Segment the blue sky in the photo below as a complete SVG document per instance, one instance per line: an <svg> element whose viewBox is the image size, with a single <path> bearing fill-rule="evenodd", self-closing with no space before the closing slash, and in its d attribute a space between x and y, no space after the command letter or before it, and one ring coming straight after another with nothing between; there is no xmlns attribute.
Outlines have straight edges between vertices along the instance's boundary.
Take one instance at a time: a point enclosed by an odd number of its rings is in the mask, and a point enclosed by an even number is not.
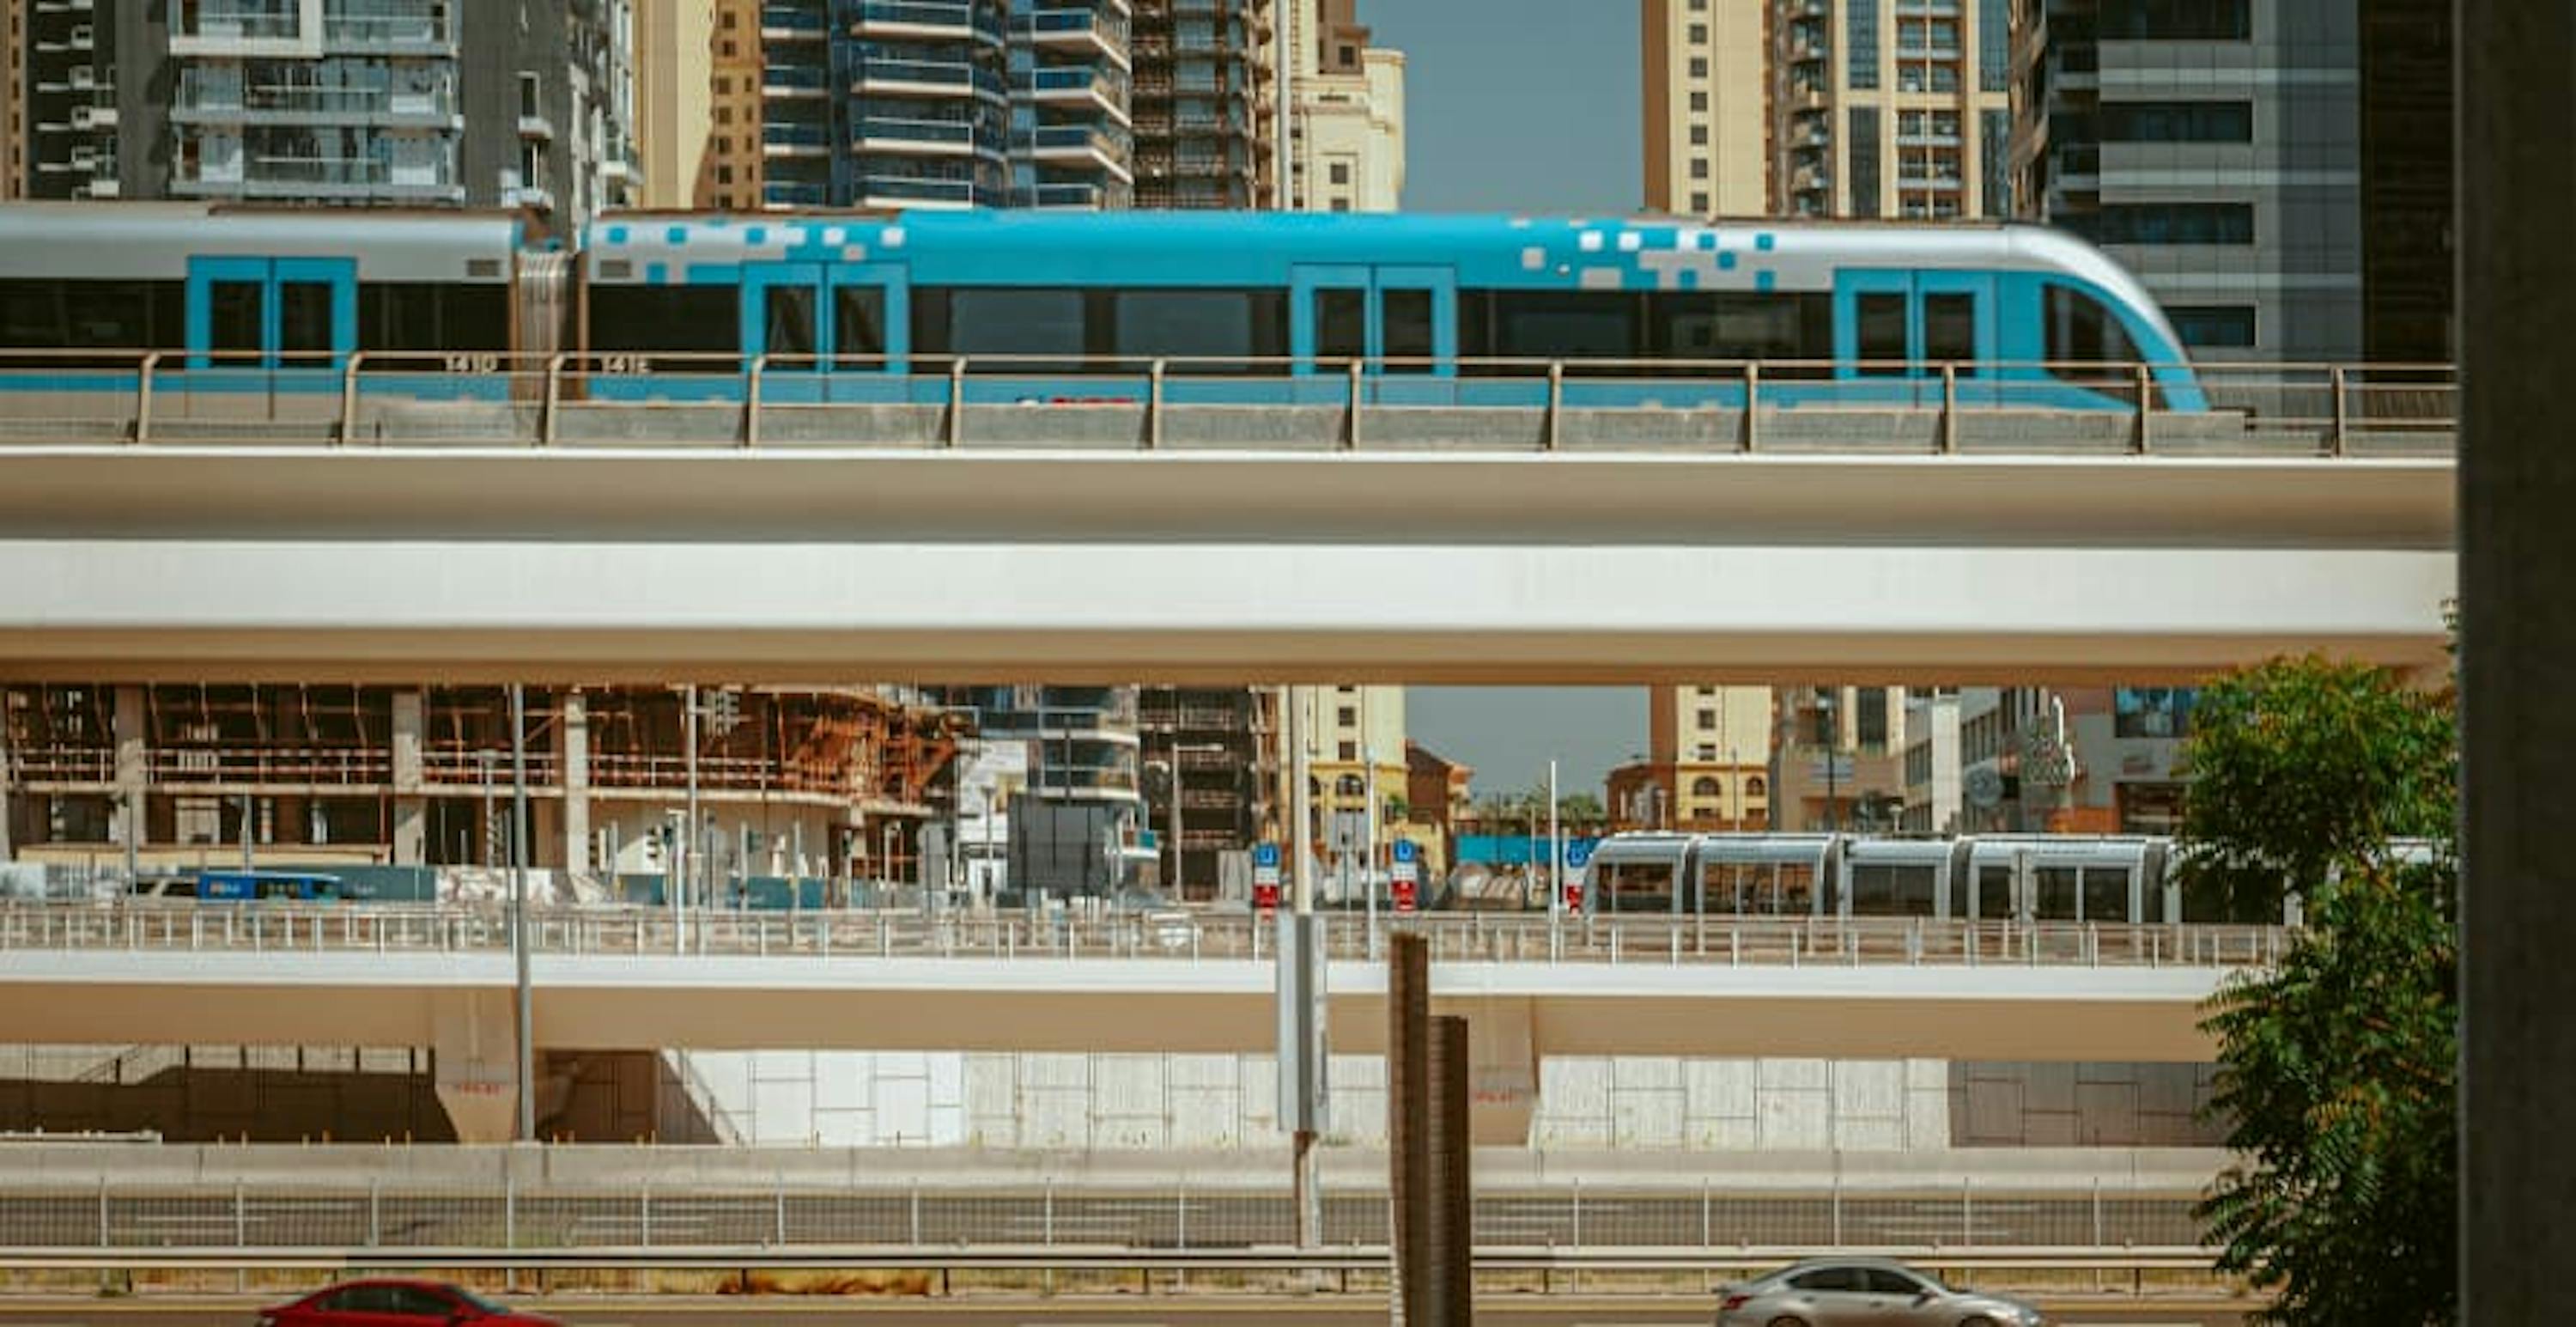
<svg viewBox="0 0 2576 1327"><path fill-rule="evenodd" d="M1638 8L1633 0L1361 0L1360 17L1373 28L1373 43L1404 51L1407 58L1407 211L1633 212L1643 204ZM1408 697L1408 724L1415 741L1474 767L1478 792L1525 790L1544 778L1547 759L1558 758L1561 790L1599 790L1605 770L1645 746L1647 697L1644 688L1412 688Z"/></svg>

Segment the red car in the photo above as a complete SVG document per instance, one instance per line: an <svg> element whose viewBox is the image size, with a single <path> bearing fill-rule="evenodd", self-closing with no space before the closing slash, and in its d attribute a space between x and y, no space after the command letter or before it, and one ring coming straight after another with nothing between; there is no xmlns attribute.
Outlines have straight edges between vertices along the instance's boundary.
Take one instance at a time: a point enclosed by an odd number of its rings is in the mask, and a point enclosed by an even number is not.
<svg viewBox="0 0 2576 1327"><path fill-rule="evenodd" d="M339 1284L290 1303L261 1311L257 1327L426 1327L430 1324L476 1323L497 1327L561 1327L557 1320L513 1311L451 1284L406 1280L370 1280Z"/></svg>

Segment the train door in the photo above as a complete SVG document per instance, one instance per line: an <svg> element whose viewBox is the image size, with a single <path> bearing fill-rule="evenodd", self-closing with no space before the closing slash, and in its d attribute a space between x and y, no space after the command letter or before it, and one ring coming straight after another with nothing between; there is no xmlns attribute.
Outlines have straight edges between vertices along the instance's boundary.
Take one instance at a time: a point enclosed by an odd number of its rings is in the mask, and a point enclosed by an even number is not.
<svg viewBox="0 0 2576 1327"><path fill-rule="evenodd" d="M1991 380L1997 344L1995 280L1991 275L1971 272L1852 271L1839 275L1835 295L1835 338L1839 380L1864 386L1843 390L1857 402L1893 402L1932 407L1941 403L1942 364L1956 365L1952 381L1963 404L1992 404L1996 390Z"/></svg>
<svg viewBox="0 0 2576 1327"><path fill-rule="evenodd" d="M1386 394L1387 384L1450 379L1455 377L1456 301L1454 269L1443 266L1385 265L1300 265L1292 273L1291 342L1298 377L1344 374L1353 360L1364 361L1366 376L1379 381L1378 399Z"/></svg>
<svg viewBox="0 0 2576 1327"><path fill-rule="evenodd" d="M310 369L338 370L356 348L357 298L354 258L275 258L226 256L191 258L187 276L186 332L190 368Z"/></svg>
<svg viewBox="0 0 2576 1327"><path fill-rule="evenodd" d="M746 355L765 356L763 398L822 398L827 386L851 375L882 375L902 372L901 356L908 352L909 319L902 265L889 263L774 262L743 265L739 339Z"/></svg>

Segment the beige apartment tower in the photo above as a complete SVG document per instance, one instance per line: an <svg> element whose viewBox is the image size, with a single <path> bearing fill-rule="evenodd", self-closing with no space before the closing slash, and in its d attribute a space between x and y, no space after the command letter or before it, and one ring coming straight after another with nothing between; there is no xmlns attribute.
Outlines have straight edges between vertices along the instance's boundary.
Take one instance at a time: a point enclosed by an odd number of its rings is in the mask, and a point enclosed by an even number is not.
<svg viewBox="0 0 2576 1327"><path fill-rule="evenodd" d="M697 190L710 142L713 121L711 96L717 0L655 0L638 8L635 18L637 144L645 178L640 200L647 210L683 210L699 205Z"/></svg>
<svg viewBox="0 0 2576 1327"><path fill-rule="evenodd" d="M1643 0L1641 24L1645 200L1650 211L1696 216L1756 217L1772 214L1766 55L1770 0Z"/></svg>
<svg viewBox="0 0 2576 1327"><path fill-rule="evenodd" d="M1616 829L1757 830L1768 827L1772 802L1770 758L1774 731L1772 690L1753 686L1652 687L1649 692L1649 748L1645 759L1614 768L1608 779L1609 810Z"/></svg>

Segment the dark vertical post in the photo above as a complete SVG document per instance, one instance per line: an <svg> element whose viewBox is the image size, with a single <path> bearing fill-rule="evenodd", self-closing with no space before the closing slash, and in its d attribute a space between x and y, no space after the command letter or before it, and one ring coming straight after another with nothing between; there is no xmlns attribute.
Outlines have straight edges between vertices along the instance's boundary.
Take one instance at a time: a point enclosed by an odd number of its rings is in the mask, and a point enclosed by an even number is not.
<svg viewBox="0 0 2576 1327"><path fill-rule="evenodd" d="M1419 1304L1428 1294L1430 1142L1424 1126L1430 1098L1429 1021L1429 955L1427 938L1418 933L1399 933L1390 937L1388 984L1388 1122L1390 1153L1390 1240L1394 1252L1393 1321L1401 1327L1410 1327L1430 1321L1419 1313Z"/></svg>
<svg viewBox="0 0 2576 1327"><path fill-rule="evenodd" d="M1427 1079L1431 1090L1422 1121L1430 1178L1422 1194L1428 1237L1422 1284L1424 1293L1408 1303L1420 1305L1407 1327L1469 1327L1473 1318L1473 1248L1469 1106L1469 1056L1468 1019L1453 1016L1429 1018Z"/></svg>
<svg viewBox="0 0 2576 1327"><path fill-rule="evenodd" d="M2567 239L2576 197L2576 7L2525 0L2461 0L2459 11L2461 338L2464 385L2460 477L2463 607L2464 810L2461 1281L2462 1320L2482 1326L2552 1321L2565 1310L2565 1271L2576 1255L2576 1135L2564 1127L2567 1100L2576 1093L2576 929L2576 883L2562 833L2576 733L2576 692L2568 685L2576 635L2576 448L2576 249Z"/></svg>

